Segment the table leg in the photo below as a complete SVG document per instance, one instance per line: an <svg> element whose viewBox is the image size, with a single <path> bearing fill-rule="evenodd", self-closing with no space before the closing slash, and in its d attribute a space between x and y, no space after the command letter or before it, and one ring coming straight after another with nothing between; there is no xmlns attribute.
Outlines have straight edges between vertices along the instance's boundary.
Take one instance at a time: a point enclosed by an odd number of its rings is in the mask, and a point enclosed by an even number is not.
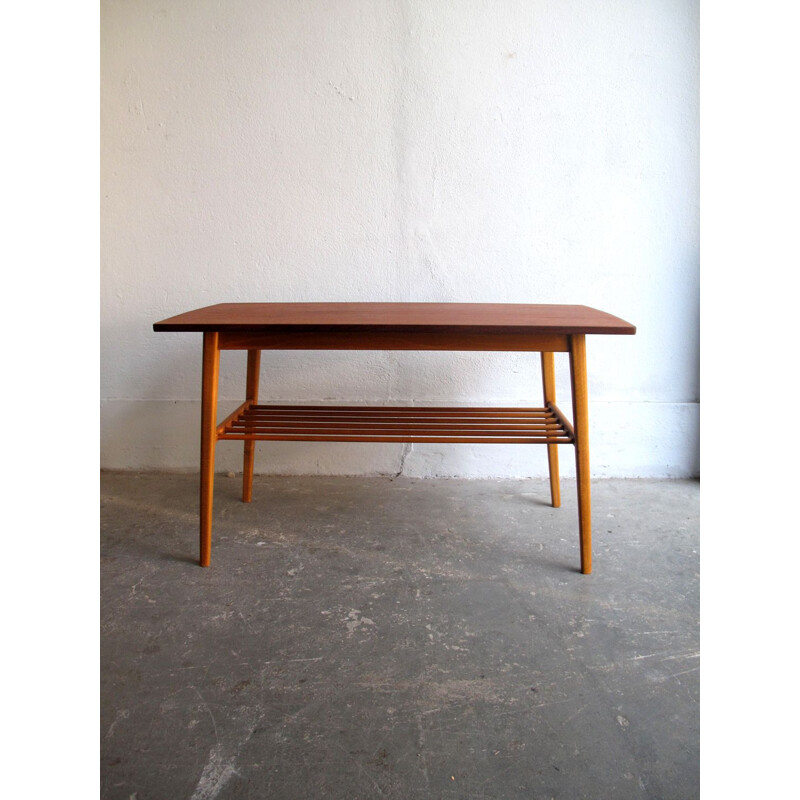
<svg viewBox="0 0 800 800"><path fill-rule="evenodd" d="M590 574L592 570L591 541L591 507L588 426L588 391L586 361L585 335L570 335L570 362L576 459L576 471L578 487L578 505L580 538L581 570L582 574Z"/></svg>
<svg viewBox="0 0 800 800"><path fill-rule="evenodd" d="M247 361L246 400L250 400L255 405L258 401L258 396L261 350L248 350ZM244 445L243 478L243 488L242 501L248 503L252 501L252 493L255 447L255 440L245 440Z"/></svg>
<svg viewBox="0 0 800 800"><path fill-rule="evenodd" d="M553 352L541 352L541 357L544 404L556 403L554 356ZM560 507L560 487L559 476L558 445L554 443L547 445L548 460L552 506L556 508Z"/></svg>
<svg viewBox="0 0 800 800"><path fill-rule="evenodd" d="M200 487L200 566L206 567L210 565L213 499L215 447L217 439L216 428L218 382L219 372L219 334L215 332L203 332L203 343L202 393L201 412L201 464Z"/></svg>

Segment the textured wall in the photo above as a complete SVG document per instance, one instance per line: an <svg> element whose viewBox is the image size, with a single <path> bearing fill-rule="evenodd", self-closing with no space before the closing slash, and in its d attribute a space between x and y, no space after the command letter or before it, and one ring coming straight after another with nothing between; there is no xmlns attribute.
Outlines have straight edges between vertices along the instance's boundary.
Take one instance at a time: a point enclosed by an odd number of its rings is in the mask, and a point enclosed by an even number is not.
<svg viewBox="0 0 800 800"><path fill-rule="evenodd" d="M102 0L102 466L109 468L198 468L200 334L153 334L152 322L194 307L232 301L473 301L582 303L609 311L638 325L636 337L590 337L588 344L593 473L598 476L684 476L698 473L698 7L692 0L545 1L300 0L170 0ZM532 403L541 393L537 354L283 352L262 356L262 400L292 401ZM412 475L545 475L544 447L277 443L258 445L256 471L287 473L404 473ZM223 353L220 415L242 401L244 355ZM218 445L219 468L240 469L240 443ZM557 355L560 406L569 408L567 358ZM571 452L561 451L565 475L572 471Z"/></svg>

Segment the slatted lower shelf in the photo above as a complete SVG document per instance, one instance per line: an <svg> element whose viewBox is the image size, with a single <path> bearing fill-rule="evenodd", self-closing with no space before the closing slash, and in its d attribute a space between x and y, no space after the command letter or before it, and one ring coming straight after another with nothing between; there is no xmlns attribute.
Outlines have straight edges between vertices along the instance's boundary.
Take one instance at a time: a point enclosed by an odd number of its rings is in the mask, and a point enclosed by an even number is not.
<svg viewBox="0 0 800 800"><path fill-rule="evenodd" d="M565 444L574 442L574 432L571 425L556 406L551 404L544 408L504 408L349 406L261 405L245 403L217 427L217 439L231 440L438 443L524 443Z"/></svg>

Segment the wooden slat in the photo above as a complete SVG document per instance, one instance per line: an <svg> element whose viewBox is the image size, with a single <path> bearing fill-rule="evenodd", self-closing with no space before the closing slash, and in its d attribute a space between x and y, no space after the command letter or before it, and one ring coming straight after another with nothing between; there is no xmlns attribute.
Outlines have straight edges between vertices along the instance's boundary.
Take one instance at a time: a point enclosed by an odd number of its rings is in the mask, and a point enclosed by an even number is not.
<svg viewBox="0 0 800 800"><path fill-rule="evenodd" d="M539 436L521 436L510 438L499 436L377 436L330 436L295 434L233 434L227 433L219 438L224 440L245 441L250 439L254 441L295 442L394 442L406 444L545 444L553 442L565 444L571 444L571 439L558 439Z"/></svg>
<svg viewBox="0 0 800 800"><path fill-rule="evenodd" d="M571 443L572 435L552 408L481 408L457 407L442 408L350 406L278 406L244 404L219 427L219 438L252 441L262 440L311 441L479 443Z"/></svg>
<svg viewBox="0 0 800 800"><path fill-rule="evenodd" d="M434 413L453 412L473 414L480 413L523 412L528 413L549 413L549 408L545 407L483 407L461 406L450 407L430 406L378 406L356 405L292 405L270 404L256 404L251 407L253 411L291 410L324 411L338 412L351 411L382 412L386 411L409 412L429 412Z"/></svg>
<svg viewBox="0 0 800 800"><path fill-rule="evenodd" d="M347 435L353 433L375 436L381 436L385 433L405 433L425 435L447 434L451 435L472 434L480 434L488 436L545 436L558 435L562 429L554 425L550 427L488 428L477 425L470 427L454 427L442 428L430 425L394 425L390 424L367 426L355 424L335 427L321 423L309 423L305 425L258 425L236 424L228 428L226 432L237 433L247 432L260 433L280 432L287 433L326 433L332 437L341 433Z"/></svg>
<svg viewBox="0 0 800 800"><path fill-rule="evenodd" d="M278 418L292 416L327 416L343 418L356 418L366 415L399 418L408 418L421 417L441 419L454 418L503 419L524 418L541 419L555 416L551 409L540 411L508 411L495 413L475 411L467 408L457 411L440 413L436 410L419 409L405 413L401 410L390 410L377 407L366 407L357 411L341 411L333 406L319 409L291 409L273 411L249 406L248 414L259 416L268 416Z"/></svg>
<svg viewBox="0 0 800 800"><path fill-rule="evenodd" d="M559 429L563 427L554 421L547 423L543 422L523 424L485 423L470 421L439 423L435 421L423 420L410 422L405 420L381 420L371 419L367 420L357 419L346 422L312 418L296 420L255 420L249 417L244 417L228 424L229 428L244 427L269 428L291 428L308 426L323 427L333 430L345 430L354 426L370 429L380 429L390 426L412 429L471 430L538 430Z"/></svg>
<svg viewBox="0 0 800 800"><path fill-rule="evenodd" d="M324 422L333 425L346 425L354 422L365 422L378 423L391 422L410 425L423 424L432 424L446 426L471 425L483 425L500 427L522 425L560 425L556 417L515 417L497 418L475 417L434 417L361 415L348 417L329 415L306 415L276 416L268 415L260 416L247 414L236 422L285 424L290 422L299 423L310 421Z"/></svg>
<svg viewBox="0 0 800 800"><path fill-rule="evenodd" d="M251 424L294 424L323 423L332 427L346 426L352 424L394 424L412 426L462 427L467 428L482 427L495 428L559 426L559 420L549 411L532 413L520 412L507 412L496 415L486 412L474 414L468 409L440 414L421 411L406 413L399 411L385 411L379 408L363 408L358 411L339 413L336 408L326 407L319 410L270 411L252 408L235 422Z"/></svg>
<svg viewBox="0 0 800 800"><path fill-rule="evenodd" d="M550 406L555 418L569 435L571 439L574 439L574 431L573 426L557 406L551 402Z"/></svg>
<svg viewBox="0 0 800 800"><path fill-rule="evenodd" d="M560 427L558 420L552 415L548 416L495 418L486 416L436 417L430 416L397 416L393 413L387 414L351 414L346 416L318 413L314 414L283 416L261 415L248 411L232 423L233 426L282 427L298 427L302 425L324 426L333 429L339 429L354 425L378 428L390 425L408 428L431 428L472 430L476 429L499 430L523 430L556 428Z"/></svg>
<svg viewBox="0 0 800 800"><path fill-rule="evenodd" d="M247 400L236 409L217 426L216 430L217 436L221 435L224 431L226 426L230 424L247 410L250 406L252 402L251 400Z"/></svg>

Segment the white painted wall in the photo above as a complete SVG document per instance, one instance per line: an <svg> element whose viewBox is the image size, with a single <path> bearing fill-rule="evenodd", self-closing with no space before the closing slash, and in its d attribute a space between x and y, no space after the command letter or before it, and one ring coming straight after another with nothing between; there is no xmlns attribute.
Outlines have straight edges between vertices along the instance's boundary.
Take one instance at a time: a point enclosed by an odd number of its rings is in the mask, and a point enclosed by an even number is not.
<svg viewBox="0 0 800 800"><path fill-rule="evenodd" d="M588 338L592 459L594 476L688 476L698 472L698 9L695 0L436 0L226 0L102 0L102 467L112 468L198 469L200 334L154 334L152 322L206 304L241 301L473 301L587 304L637 324L637 336ZM539 400L540 382L538 354L265 352L262 358L262 401L525 404ZM257 472L296 473L521 476L546 474L545 447L262 443L257 449ZM227 414L244 396L244 355L223 352L219 414ZM241 469L241 444L222 442L217 449L218 469ZM567 356L556 356L561 407L569 408ZM563 473L573 475L571 451L562 449Z"/></svg>

